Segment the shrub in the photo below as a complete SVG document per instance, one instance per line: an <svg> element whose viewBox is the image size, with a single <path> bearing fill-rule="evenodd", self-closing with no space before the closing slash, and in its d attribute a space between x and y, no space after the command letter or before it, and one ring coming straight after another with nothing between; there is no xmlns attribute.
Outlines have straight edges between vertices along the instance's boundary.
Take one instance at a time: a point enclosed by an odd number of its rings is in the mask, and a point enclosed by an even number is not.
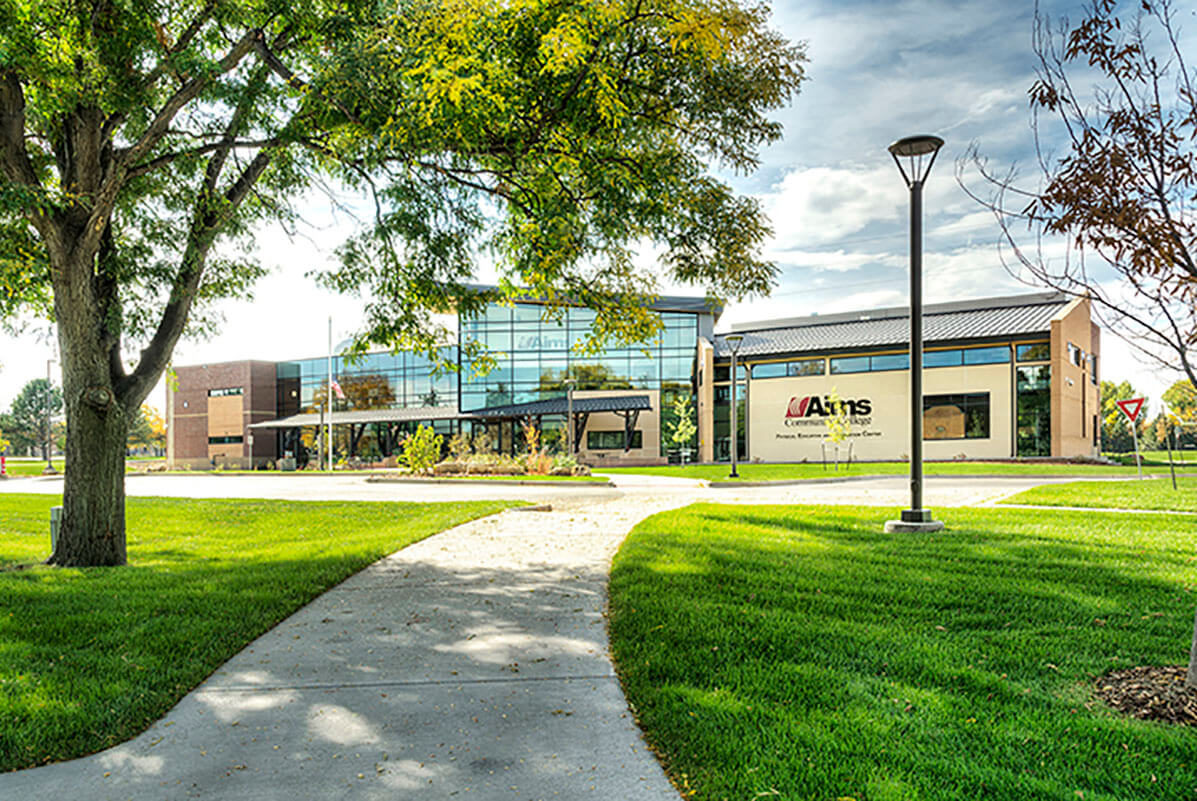
<svg viewBox="0 0 1197 801"><path fill-rule="evenodd" d="M528 453L524 456L523 464L527 472L534 475L547 475L553 468L553 459L540 448L540 430L530 423L523 426L523 433Z"/></svg>
<svg viewBox="0 0 1197 801"><path fill-rule="evenodd" d="M453 462L463 463L467 462L474 452L470 439L462 431L451 438L448 444L448 449Z"/></svg>
<svg viewBox="0 0 1197 801"><path fill-rule="evenodd" d="M432 428L425 426L420 426L415 433L408 436L402 443L403 452L401 458L402 463L410 469L413 473L426 474L430 473L439 459L443 437L435 433Z"/></svg>

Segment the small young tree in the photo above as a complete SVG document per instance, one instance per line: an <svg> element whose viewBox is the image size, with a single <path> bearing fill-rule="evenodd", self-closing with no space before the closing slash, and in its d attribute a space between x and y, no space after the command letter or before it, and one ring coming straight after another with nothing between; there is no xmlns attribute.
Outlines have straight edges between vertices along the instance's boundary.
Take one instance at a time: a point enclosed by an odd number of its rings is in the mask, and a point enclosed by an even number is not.
<svg viewBox="0 0 1197 801"><path fill-rule="evenodd" d="M410 435L403 441L401 461L414 473L421 474L430 474L440 457L443 436L435 433L431 427L420 426L417 431Z"/></svg>
<svg viewBox="0 0 1197 801"><path fill-rule="evenodd" d="M681 393L675 399L673 405L673 421L670 427L669 440L680 452L682 463L686 463L694 437L697 431L690 397L689 393Z"/></svg>
<svg viewBox="0 0 1197 801"><path fill-rule="evenodd" d="M835 469L838 470L839 462L839 448L841 444L848 440L851 430L851 423L847 406L839 396L837 388L833 387L828 397L829 402L832 412L825 420L827 435L827 440L831 441L833 445L835 462Z"/></svg>

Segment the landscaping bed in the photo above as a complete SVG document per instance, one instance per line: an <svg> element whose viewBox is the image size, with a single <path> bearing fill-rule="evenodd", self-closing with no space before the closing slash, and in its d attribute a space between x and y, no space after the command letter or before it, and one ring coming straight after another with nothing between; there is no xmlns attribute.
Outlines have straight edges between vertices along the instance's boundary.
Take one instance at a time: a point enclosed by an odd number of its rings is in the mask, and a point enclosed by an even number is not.
<svg viewBox="0 0 1197 801"><path fill-rule="evenodd" d="M758 507L703 504L649 518L634 529L615 559L610 588L612 648L624 688L648 739L685 797L703 800L769 798L872 801L895 799L1192 799L1197 792L1197 740L1191 727L1136 719L1106 704L1099 691L1123 670L1181 665L1188 657L1196 598L1192 555L1197 549L1197 528L1188 516L1101 514L1047 510L938 510L949 531L933 534L886 535L881 527L897 510L842 507Z"/></svg>
<svg viewBox="0 0 1197 801"><path fill-rule="evenodd" d="M49 552L49 507L62 502L55 496L0 494L0 680L0 772L88 754L131 738L164 714L185 694L247 644L330 587L383 556L437 532L518 504L505 502L407 503L324 502L131 498L127 500L129 567L120 568L64 569L39 565Z"/></svg>

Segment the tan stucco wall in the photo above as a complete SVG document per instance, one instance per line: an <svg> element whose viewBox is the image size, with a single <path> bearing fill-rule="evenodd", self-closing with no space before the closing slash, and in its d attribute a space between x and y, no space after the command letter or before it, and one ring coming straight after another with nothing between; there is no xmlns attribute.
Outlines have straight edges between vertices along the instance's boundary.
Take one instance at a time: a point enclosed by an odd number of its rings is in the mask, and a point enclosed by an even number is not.
<svg viewBox="0 0 1197 801"><path fill-rule="evenodd" d="M625 395L648 395L652 410L641 411L635 425L635 430L642 431L642 448L634 448L626 452L622 449L612 450L591 450L586 447L588 431L617 431L622 435L624 431L624 418L614 413L592 413L580 435L578 453L580 460L587 464L596 466L617 465L624 462L631 463L655 462L662 460L660 445L660 390L579 390L572 393L575 399L590 397L609 397Z"/></svg>
<svg viewBox="0 0 1197 801"><path fill-rule="evenodd" d="M1100 330L1091 323L1089 298L1077 298L1062 309L1051 322L1051 423L1052 457L1098 456L1099 447L1093 446L1093 416L1100 412L1100 385L1092 381L1089 370L1088 354L1097 354L1099 374L1101 369L1100 344ZM1070 342L1083 350L1086 356L1079 367L1069 360L1068 346Z"/></svg>
<svg viewBox="0 0 1197 801"><path fill-rule="evenodd" d="M792 399L813 395L823 398L835 388L843 400L869 399L872 413L854 420L850 436L855 460L893 460L909 456L910 445L909 420L909 373L905 371L867 373L753 380L749 405L749 459L768 462L814 460L822 459L822 444L826 435L825 418L811 417L787 421L786 412ZM1009 364L928 369L923 372L924 395L988 392L990 397L990 431L987 439L925 440L924 455L926 459L951 459L963 454L967 458L1008 458L1011 454L1011 369ZM841 445L841 459L846 451L846 445ZM828 458L833 453L828 442Z"/></svg>
<svg viewBox="0 0 1197 801"><path fill-rule="evenodd" d="M703 337L698 337L698 386L697 415L698 459L702 462L711 462L714 458L714 352L711 342Z"/></svg>

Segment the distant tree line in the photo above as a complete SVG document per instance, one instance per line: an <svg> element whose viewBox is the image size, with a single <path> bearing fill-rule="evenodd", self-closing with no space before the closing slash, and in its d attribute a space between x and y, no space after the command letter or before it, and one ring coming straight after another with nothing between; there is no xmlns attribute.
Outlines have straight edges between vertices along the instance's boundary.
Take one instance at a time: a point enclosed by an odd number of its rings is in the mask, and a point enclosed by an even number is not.
<svg viewBox="0 0 1197 801"><path fill-rule="evenodd" d="M1176 382L1163 393L1164 408L1155 411L1153 416L1146 407L1136 421L1139 442L1141 450L1165 450L1170 446L1197 450L1197 394L1188 380L1183 379ZM1130 421L1117 406L1117 401L1143 396L1128 382L1101 381L1102 451L1108 453L1131 453L1135 447ZM1172 443L1168 441L1170 427L1173 435Z"/></svg>
<svg viewBox="0 0 1197 801"><path fill-rule="evenodd" d="M0 413L0 433L4 442L0 451L9 456L27 456L48 459L51 455L50 451L60 453L65 451L66 428L63 416L63 401L61 388L53 385L46 378L39 378L28 382L14 400L8 410ZM166 444L165 422L155 408L142 404L137 415L129 421L127 448L130 453L163 455Z"/></svg>

